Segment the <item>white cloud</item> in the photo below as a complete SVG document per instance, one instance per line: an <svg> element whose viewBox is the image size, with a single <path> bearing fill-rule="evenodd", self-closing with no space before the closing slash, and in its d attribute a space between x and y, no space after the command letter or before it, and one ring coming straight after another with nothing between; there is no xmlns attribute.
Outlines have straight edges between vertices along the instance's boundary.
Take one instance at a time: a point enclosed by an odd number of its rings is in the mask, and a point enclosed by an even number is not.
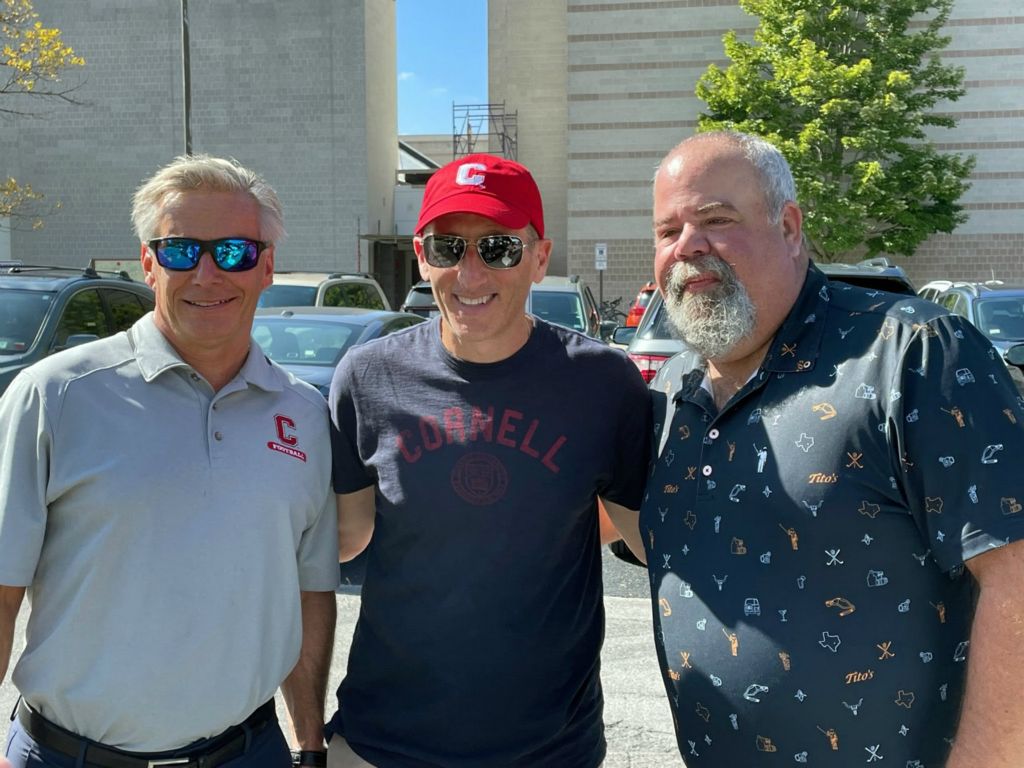
<svg viewBox="0 0 1024 768"><path fill-rule="evenodd" d="M404 72L400 72L398 76L398 81L402 82L411 80L415 78L415 73L406 71Z"/></svg>

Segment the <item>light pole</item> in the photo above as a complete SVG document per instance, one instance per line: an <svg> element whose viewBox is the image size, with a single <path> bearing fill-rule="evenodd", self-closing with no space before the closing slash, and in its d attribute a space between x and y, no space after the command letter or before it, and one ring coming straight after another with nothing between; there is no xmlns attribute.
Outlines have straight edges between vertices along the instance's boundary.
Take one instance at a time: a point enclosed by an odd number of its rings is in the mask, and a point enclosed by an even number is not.
<svg viewBox="0 0 1024 768"><path fill-rule="evenodd" d="M184 133L184 155L192 155L191 118L191 84L189 46L188 0L181 0L182 38L183 101Z"/></svg>

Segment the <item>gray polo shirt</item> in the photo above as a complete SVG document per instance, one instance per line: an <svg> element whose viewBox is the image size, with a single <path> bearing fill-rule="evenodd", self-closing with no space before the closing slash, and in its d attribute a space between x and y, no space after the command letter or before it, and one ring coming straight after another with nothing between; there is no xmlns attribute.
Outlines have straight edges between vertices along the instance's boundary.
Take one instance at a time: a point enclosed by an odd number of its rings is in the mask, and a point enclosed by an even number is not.
<svg viewBox="0 0 1024 768"><path fill-rule="evenodd" d="M337 543L326 402L318 392L269 362L255 343L240 373L217 393L178 356L148 315L127 332L55 355L20 373L0 402L0 585L26 585L31 606L26 645L12 676L27 701L47 718L80 735L129 751L156 751L178 747L238 723L274 694L297 660L301 643L300 590L331 591L338 583Z"/></svg>

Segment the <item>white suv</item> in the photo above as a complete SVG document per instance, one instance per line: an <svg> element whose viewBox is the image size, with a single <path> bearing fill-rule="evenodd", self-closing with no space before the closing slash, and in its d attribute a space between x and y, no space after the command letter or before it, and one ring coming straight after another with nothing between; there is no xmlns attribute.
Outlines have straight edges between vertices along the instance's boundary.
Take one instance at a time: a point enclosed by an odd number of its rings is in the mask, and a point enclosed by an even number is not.
<svg viewBox="0 0 1024 768"><path fill-rule="evenodd" d="M370 275L363 273L340 273L279 271L274 273L273 284L263 291L258 302L258 307L305 306L327 306L354 307L383 310L391 310L390 304L379 283Z"/></svg>

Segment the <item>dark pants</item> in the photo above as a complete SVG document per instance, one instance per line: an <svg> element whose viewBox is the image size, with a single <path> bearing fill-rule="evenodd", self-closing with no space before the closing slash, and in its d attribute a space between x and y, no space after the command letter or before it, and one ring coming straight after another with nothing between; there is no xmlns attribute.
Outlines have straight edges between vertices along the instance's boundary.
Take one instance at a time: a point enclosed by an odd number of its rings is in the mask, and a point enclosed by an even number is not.
<svg viewBox="0 0 1024 768"><path fill-rule="evenodd" d="M16 718L11 724L5 755L15 768L89 768L89 764L82 762L78 759L39 746L24 730ZM245 753L239 757L222 764L223 768L291 768L291 756L288 744L277 722L272 722L255 735Z"/></svg>

